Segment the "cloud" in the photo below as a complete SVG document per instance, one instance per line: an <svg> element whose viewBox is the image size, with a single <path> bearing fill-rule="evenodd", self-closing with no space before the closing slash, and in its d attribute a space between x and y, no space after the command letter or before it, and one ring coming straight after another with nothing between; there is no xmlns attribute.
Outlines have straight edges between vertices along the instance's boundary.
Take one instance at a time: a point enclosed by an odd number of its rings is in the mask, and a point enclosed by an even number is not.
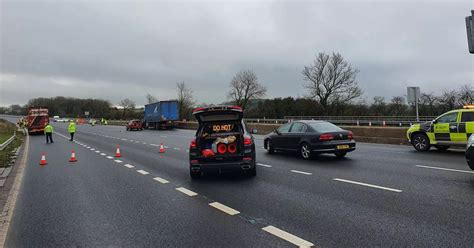
<svg viewBox="0 0 474 248"><path fill-rule="evenodd" d="M268 97L301 96L305 94L301 72L303 66L310 64L316 52L339 52L360 70L358 80L365 93L365 97L404 95L406 85L419 85L423 91L435 92L469 83L474 84L474 56L468 53L464 19L474 7L472 1L420 2L405 1L395 2L353 2L349 1L307 2L136 2L58 2L17 2L1 1L0 9L0 106L15 103L25 104L30 97L53 96L95 97L109 100L114 104L127 96L141 105L145 103L145 94L150 93L163 100L176 97L175 82L184 81L194 90L197 102L225 102L230 79L239 70L252 68L268 89Z"/></svg>

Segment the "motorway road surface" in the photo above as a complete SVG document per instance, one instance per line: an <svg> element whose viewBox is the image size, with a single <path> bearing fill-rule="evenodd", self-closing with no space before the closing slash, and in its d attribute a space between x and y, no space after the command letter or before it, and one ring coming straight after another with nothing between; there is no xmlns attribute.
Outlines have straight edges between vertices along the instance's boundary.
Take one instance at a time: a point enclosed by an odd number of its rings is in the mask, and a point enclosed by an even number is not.
<svg viewBox="0 0 474 248"><path fill-rule="evenodd" d="M188 147L194 133L190 130L157 131L153 130L127 132L124 127L79 125L75 143L59 135L67 136L67 123L55 123L54 144L46 145L44 136L31 136L28 162L6 243L9 247L56 246L169 246L175 247L196 246L202 247L217 246L241 247L258 246L289 246L350 247L355 246L472 247L474 243L474 173L467 167L463 153L454 151L418 153L412 147L404 146L358 143L357 150L342 160L330 155L321 155L309 161L303 160L294 154L267 154L263 147L262 136L256 136L258 175L254 178L236 175L212 175L196 181L190 180L188 165ZM78 162L67 163L71 149L75 149ZM39 161L43 151L47 154L47 165L41 168ZM123 158L113 158L117 144L120 148ZM158 154L160 142L166 146L166 153Z"/></svg>

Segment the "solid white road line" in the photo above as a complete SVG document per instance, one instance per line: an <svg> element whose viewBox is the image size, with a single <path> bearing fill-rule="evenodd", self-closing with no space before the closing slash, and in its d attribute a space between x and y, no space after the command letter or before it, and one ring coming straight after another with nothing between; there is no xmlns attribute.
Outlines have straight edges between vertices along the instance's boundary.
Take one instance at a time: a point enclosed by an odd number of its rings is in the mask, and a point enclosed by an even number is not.
<svg viewBox="0 0 474 248"><path fill-rule="evenodd" d="M107 155L104 153L100 153L100 155L105 156Z"/></svg>
<svg viewBox="0 0 474 248"><path fill-rule="evenodd" d="M128 168L134 168L134 166L129 164L124 164L123 166L127 167Z"/></svg>
<svg viewBox="0 0 474 248"><path fill-rule="evenodd" d="M280 229L270 225L261 229L271 234L289 242L297 246L302 247L310 247L314 246L314 244L298 237L294 235Z"/></svg>
<svg viewBox="0 0 474 248"><path fill-rule="evenodd" d="M261 163L257 163L257 165L269 168L273 167L270 165L263 164Z"/></svg>
<svg viewBox="0 0 474 248"><path fill-rule="evenodd" d="M143 175L145 175L150 174L146 171L142 170L137 170L137 172Z"/></svg>
<svg viewBox="0 0 474 248"><path fill-rule="evenodd" d="M113 160L118 163L122 163L123 161L116 159L118 160Z"/></svg>
<svg viewBox="0 0 474 248"><path fill-rule="evenodd" d="M114 158L112 156L108 156L105 158L112 159Z"/></svg>
<svg viewBox="0 0 474 248"><path fill-rule="evenodd" d="M163 184L169 183L170 182L164 179L159 177L156 177L154 178L153 179Z"/></svg>
<svg viewBox="0 0 474 248"><path fill-rule="evenodd" d="M198 195L198 194L192 191L182 187L178 187L180 188L176 188L176 190L181 192L189 196L193 196Z"/></svg>
<svg viewBox="0 0 474 248"><path fill-rule="evenodd" d="M218 202L211 202L213 203L209 203L209 205L230 215L235 215L240 213L240 212L227 206L222 204Z"/></svg>
<svg viewBox="0 0 474 248"><path fill-rule="evenodd" d="M364 186L380 189L390 191L399 193L403 191L402 190L391 188L375 185L364 183L348 180L337 178L333 178L333 180L343 182L359 185Z"/></svg>
<svg viewBox="0 0 474 248"><path fill-rule="evenodd" d="M474 174L474 171L461 170L453 169L438 167L427 166L419 165L414 165L417 167L431 169L442 170L447 171L458 172L465 173Z"/></svg>
<svg viewBox="0 0 474 248"><path fill-rule="evenodd" d="M291 172L307 175L312 175L312 173L306 172L295 170L290 170Z"/></svg>

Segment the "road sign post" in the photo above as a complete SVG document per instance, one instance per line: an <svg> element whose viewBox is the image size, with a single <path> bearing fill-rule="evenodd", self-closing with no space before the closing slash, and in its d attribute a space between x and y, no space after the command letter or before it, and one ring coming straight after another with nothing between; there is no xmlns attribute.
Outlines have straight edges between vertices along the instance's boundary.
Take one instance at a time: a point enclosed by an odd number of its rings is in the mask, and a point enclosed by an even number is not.
<svg viewBox="0 0 474 248"><path fill-rule="evenodd" d="M418 105L420 94L420 88L418 87L407 87L407 100L409 104L415 104L416 114L416 121L419 122L419 112Z"/></svg>
<svg viewBox="0 0 474 248"><path fill-rule="evenodd" d="M468 16L465 18L467 35L468 47L470 53L473 54L474 54L474 10L471 10L471 16Z"/></svg>

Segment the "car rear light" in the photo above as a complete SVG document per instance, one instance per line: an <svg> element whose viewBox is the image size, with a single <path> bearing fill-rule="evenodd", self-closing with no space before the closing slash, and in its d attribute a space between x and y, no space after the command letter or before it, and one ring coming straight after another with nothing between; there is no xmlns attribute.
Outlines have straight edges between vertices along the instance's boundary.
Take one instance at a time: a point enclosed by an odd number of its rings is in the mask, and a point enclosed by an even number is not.
<svg viewBox="0 0 474 248"><path fill-rule="evenodd" d="M247 136L248 137L244 137L244 145L252 145L252 139L251 138Z"/></svg>
<svg viewBox="0 0 474 248"><path fill-rule="evenodd" d="M252 159L252 157L245 157L244 156L243 161L251 161Z"/></svg>
<svg viewBox="0 0 474 248"><path fill-rule="evenodd" d="M324 141L333 140L334 138L335 137L331 134L321 134L319 138L320 141Z"/></svg>
<svg viewBox="0 0 474 248"><path fill-rule="evenodd" d="M196 141L197 140L193 139L190 144L190 148L196 148L197 147L196 142Z"/></svg>
<svg viewBox="0 0 474 248"><path fill-rule="evenodd" d="M198 160L191 160L190 163L193 164L197 164L198 162Z"/></svg>
<svg viewBox="0 0 474 248"><path fill-rule="evenodd" d="M348 138L349 140L353 140L353 132L349 131Z"/></svg>
<svg viewBox="0 0 474 248"><path fill-rule="evenodd" d="M234 144L229 144L227 148L227 151L230 153L235 153L237 149L236 145Z"/></svg>

